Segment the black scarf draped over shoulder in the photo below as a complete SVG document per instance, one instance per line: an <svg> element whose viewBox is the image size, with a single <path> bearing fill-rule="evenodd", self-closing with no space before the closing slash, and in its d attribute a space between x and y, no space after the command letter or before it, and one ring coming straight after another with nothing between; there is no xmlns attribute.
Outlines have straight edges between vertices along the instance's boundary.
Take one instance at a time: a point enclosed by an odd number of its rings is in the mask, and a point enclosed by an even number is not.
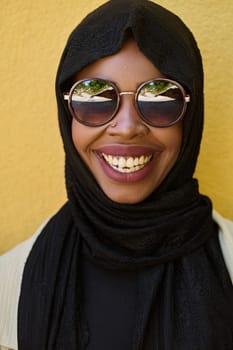
<svg viewBox="0 0 233 350"><path fill-rule="evenodd" d="M212 209L210 200L199 193L197 180L192 179L199 151L203 124L203 74L201 57L195 41L191 33L178 17L160 6L145 0L113 0L106 3L87 16L71 34L62 56L57 75L56 83L59 123L65 151L65 170L68 201L48 223L32 248L24 270L18 313L18 336L19 350L81 350L85 348L82 321L82 285L80 277L81 252L85 252L92 261L109 269L138 270L139 275L138 286L139 291L137 316L131 350L233 350L233 291L230 279L224 263L218 240L217 228L212 219ZM189 92L191 99L184 120L183 144L177 163L158 189L142 202L132 205L116 203L107 198L79 156L72 142L71 133L71 117L63 97L73 76L88 64L100 58L116 53L122 46L125 36L130 30L140 49L164 75L181 83Z"/></svg>

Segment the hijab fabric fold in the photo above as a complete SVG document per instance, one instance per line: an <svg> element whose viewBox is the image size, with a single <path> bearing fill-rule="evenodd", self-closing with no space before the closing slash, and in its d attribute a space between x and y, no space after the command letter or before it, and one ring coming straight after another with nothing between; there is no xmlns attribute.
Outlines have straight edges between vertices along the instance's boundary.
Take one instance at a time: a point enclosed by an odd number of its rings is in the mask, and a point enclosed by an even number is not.
<svg viewBox="0 0 233 350"><path fill-rule="evenodd" d="M68 201L48 223L34 245L27 261L24 272L19 306L18 331L19 350L85 350L87 336L82 316L82 293L81 270L83 254L106 269L138 270L138 304L134 335L132 341L132 350L230 350L233 346L233 288L222 256L217 234L218 230L212 219L212 205L209 199L199 193L197 182L193 177L201 141L203 121L203 74L201 57L194 38L188 29L178 17L160 6L146 0L111 0L87 16L71 34L62 56L57 75L56 83L59 123L65 151L65 172ZM184 119L183 143L178 161L161 186L143 202L132 205L116 203L107 198L78 154L72 142L70 113L63 96L75 74L91 62L119 51L128 32L132 34L141 50L163 74L181 83L192 97Z"/></svg>

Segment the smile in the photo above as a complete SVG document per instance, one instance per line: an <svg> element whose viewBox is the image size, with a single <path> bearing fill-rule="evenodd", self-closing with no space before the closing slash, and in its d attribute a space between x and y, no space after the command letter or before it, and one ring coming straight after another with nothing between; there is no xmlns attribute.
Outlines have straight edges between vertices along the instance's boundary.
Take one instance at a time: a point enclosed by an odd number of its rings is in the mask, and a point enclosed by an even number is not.
<svg viewBox="0 0 233 350"><path fill-rule="evenodd" d="M102 152L102 156L106 163L113 169L121 173L133 173L142 169L152 160L152 154L148 155L134 156L123 156L111 155L103 153Z"/></svg>

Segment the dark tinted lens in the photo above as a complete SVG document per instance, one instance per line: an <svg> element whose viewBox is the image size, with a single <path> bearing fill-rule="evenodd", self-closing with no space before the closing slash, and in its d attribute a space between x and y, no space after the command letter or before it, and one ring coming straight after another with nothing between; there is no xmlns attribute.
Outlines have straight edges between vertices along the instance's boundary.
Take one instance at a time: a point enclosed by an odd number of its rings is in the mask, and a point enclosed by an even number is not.
<svg viewBox="0 0 233 350"><path fill-rule="evenodd" d="M103 80L84 80L76 85L73 89L71 95L71 99L70 104L74 114L77 119L81 122L88 125L100 125L105 123L111 118L114 113L117 106L117 94L114 87L110 83Z"/></svg>
<svg viewBox="0 0 233 350"><path fill-rule="evenodd" d="M152 125L161 127L170 125L176 122L181 116L183 114L185 103L184 95L180 87L173 82L162 80L155 80L143 85L138 94L137 99L138 106L139 110L147 122Z"/></svg>

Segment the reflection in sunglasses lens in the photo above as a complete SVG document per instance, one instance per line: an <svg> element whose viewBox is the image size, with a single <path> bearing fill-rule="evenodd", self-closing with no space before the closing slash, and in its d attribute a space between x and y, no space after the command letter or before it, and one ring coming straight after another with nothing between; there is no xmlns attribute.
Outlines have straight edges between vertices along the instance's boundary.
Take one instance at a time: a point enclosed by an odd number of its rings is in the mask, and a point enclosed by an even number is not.
<svg viewBox="0 0 233 350"><path fill-rule="evenodd" d="M149 124L157 126L165 126L175 122L180 116L183 110L184 104L184 99L183 94L181 90L178 86L171 82L165 81L154 81L144 85L143 85L138 95L138 108L140 112L144 118Z"/></svg>
<svg viewBox="0 0 233 350"><path fill-rule="evenodd" d="M91 125L95 125L104 123L109 120L115 111L117 104L117 93L114 87L107 82L103 80L87 80L78 84L73 91L72 96L72 108L78 120Z"/></svg>

